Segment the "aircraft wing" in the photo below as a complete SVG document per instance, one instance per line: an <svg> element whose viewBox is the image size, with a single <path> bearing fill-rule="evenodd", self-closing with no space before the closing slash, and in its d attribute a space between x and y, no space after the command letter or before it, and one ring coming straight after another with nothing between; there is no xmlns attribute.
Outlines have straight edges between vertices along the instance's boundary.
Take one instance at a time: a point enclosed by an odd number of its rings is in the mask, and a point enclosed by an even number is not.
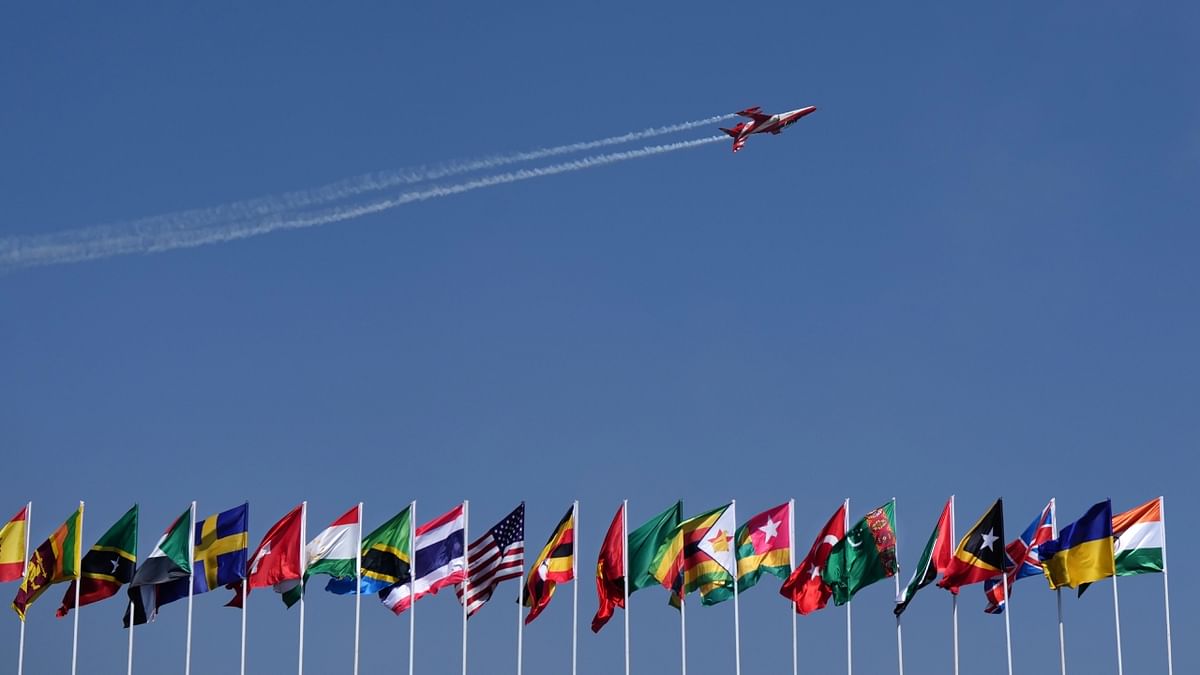
<svg viewBox="0 0 1200 675"><path fill-rule="evenodd" d="M756 106L735 113L740 116L751 118L757 122L761 122L770 118L771 116L761 112L761 107Z"/></svg>

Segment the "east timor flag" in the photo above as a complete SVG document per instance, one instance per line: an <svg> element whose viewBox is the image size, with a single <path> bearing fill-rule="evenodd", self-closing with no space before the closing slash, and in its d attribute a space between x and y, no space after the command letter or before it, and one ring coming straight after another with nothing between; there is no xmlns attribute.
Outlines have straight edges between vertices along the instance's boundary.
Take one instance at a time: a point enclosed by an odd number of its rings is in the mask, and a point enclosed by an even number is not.
<svg viewBox="0 0 1200 675"><path fill-rule="evenodd" d="M1043 565L1043 571L1053 590L1064 586L1072 588L1112 576L1115 572L1112 514L1110 501L1106 500L1093 506L1078 520L1062 528L1058 538L1044 543L1038 548Z"/></svg>
<svg viewBox="0 0 1200 675"><path fill-rule="evenodd" d="M82 570L81 581L73 581L64 595L61 606L55 614L60 618L65 617L75 606L75 585L80 582L78 607L90 604L115 595L123 585L131 581L135 572L138 528L138 506L134 505L102 536L83 558L81 564Z"/></svg>
<svg viewBox="0 0 1200 675"><path fill-rule="evenodd" d="M549 603L554 593L556 584L574 580L575 538L576 504L571 507L556 527L554 532L535 560L529 572L523 597L523 604L531 609L525 619L526 625L534 620Z"/></svg>
<svg viewBox="0 0 1200 675"><path fill-rule="evenodd" d="M942 580L937 585L956 594L961 586L977 583L1002 574L1005 559L1003 515L1002 499L998 499L992 506L961 539L948 568L944 571Z"/></svg>

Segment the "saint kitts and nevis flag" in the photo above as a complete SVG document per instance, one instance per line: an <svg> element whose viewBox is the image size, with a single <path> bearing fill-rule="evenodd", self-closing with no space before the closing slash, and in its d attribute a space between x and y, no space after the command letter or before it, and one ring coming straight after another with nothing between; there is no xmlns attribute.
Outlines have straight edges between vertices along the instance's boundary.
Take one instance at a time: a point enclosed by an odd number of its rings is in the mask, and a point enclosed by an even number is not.
<svg viewBox="0 0 1200 675"><path fill-rule="evenodd" d="M78 509L40 545L35 550L29 560L25 571L24 578L12 603L12 607L23 622L29 606L53 584L78 578L81 566L81 532L84 504L80 502Z"/></svg>
<svg viewBox="0 0 1200 675"><path fill-rule="evenodd" d="M616 607L624 607L625 582L623 578L625 563L624 556L628 557L628 591L631 595L635 591L660 583L653 577L651 565L658 550L670 537L681 521L682 502L678 502L626 535L624 531L625 505L619 508L602 545L597 566L597 588L599 608L592 622L592 632L598 632L612 616Z"/></svg>
<svg viewBox="0 0 1200 675"><path fill-rule="evenodd" d="M733 538L737 528L731 503L681 522L659 549L651 563L652 576L672 592L672 603L681 602L688 592L699 591L702 605L714 605L733 596L736 568L736 556Z"/></svg>
<svg viewBox="0 0 1200 675"><path fill-rule="evenodd" d="M835 604L840 606L850 601L859 590L878 581L894 576L898 570L894 516L894 501L888 503L870 512L852 528L831 548L825 568L821 575L822 580L832 591Z"/></svg>
<svg viewBox="0 0 1200 675"><path fill-rule="evenodd" d="M64 594L61 605L56 614L61 619L76 607L76 585L79 584L79 597L78 606L82 607L116 595L122 586L132 580L135 571L138 530L138 507L136 504L105 532L81 560L81 580L74 580Z"/></svg>
<svg viewBox="0 0 1200 675"><path fill-rule="evenodd" d="M27 527L29 504L28 504L0 529L0 583L15 581L23 577L26 552Z"/></svg>

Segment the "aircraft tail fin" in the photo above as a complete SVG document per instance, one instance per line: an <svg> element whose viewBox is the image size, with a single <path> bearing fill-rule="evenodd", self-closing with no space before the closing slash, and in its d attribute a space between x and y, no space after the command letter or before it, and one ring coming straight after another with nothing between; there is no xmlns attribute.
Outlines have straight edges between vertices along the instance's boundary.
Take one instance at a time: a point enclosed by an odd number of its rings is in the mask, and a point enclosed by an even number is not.
<svg viewBox="0 0 1200 675"><path fill-rule="evenodd" d="M723 132L731 137L735 138L738 136L738 132L732 129L726 128L718 128Z"/></svg>

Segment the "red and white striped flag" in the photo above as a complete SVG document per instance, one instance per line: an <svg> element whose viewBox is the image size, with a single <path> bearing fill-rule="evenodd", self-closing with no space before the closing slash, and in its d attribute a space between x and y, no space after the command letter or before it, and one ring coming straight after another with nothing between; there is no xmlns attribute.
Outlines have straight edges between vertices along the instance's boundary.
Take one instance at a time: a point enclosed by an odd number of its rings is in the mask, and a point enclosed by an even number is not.
<svg viewBox="0 0 1200 675"><path fill-rule="evenodd" d="M496 585L502 581L522 578L524 543L524 503L522 502L516 509L471 545L468 550L469 560L469 571L466 583L468 617L472 615L490 599ZM459 583L455 590L461 604L463 600L464 585Z"/></svg>

